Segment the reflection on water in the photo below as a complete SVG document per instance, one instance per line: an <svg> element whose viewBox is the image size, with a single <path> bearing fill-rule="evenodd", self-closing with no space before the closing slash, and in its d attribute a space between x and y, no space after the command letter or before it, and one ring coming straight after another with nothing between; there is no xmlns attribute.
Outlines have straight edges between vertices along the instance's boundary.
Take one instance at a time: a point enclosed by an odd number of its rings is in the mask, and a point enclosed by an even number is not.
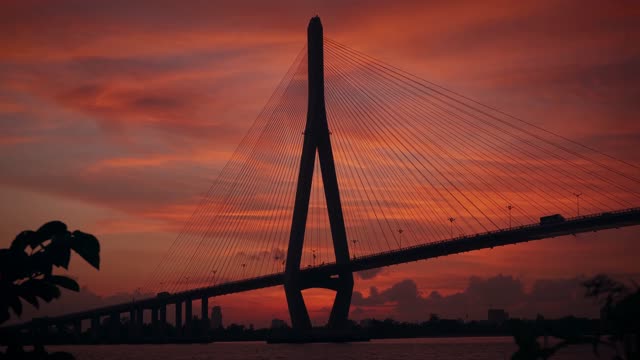
<svg viewBox="0 0 640 360"><path fill-rule="evenodd" d="M78 360L147 359L210 359L233 360L258 359L280 359L284 360L295 359L311 360L320 359L365 359L369 360L388 359L401 359L406 360L423 359L498 360L509 359L516 348L511 337L467 337L465 338L437 338L376 340L366 343L332 344L315 344L295 345L281 344L271 345L259 342L218 343L185 345L112 345L78 346L52 346L47 348L52 351L68 351L74 354ZM567 349L554 356L552 360L598 359L593 354L589 345ZM601 354L601 359L611 359L606 352Z"/></svg>

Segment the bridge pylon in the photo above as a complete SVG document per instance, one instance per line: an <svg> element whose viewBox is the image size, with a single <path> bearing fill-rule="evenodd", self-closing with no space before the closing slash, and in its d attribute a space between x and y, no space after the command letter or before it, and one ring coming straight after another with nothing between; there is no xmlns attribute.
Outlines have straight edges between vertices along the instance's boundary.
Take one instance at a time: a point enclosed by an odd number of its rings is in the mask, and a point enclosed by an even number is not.
<svg viewBox="0 0 640 360"><path fill-rule="evenodd" d="M336 329L344 328L347 324L353 288L353 275L348 265L350 260L345 226L326 113L324 91L323 30L320 18L316 16L310 20L308 28L308 110L292 222L286 262L284 286L293 329L301 330L311 329L311 321L301 291L310 288L325 288L335 290L336 295L327 326ZM344 268L335 276L301 277L300 267L314 170L317 153L319 159L336 262L338 266Z"/></svg>

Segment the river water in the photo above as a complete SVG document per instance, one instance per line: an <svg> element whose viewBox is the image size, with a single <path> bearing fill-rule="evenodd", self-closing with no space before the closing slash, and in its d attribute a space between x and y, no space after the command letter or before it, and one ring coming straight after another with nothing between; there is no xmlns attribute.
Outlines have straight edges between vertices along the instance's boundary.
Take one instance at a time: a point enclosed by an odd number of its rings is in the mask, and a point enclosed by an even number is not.
<svg viewBox="0 0 640 360"><path fill-rule="evenodd" d="M332 359L364 359L368 360L391 359L414 360L421 359L500 360L509 359L516 348L511 337L462 337L457 338L386 339L368 342L339 344L277 344L273 345L262 342L246 342L176 345L171 344L159 345L113 345L53 346L47 347L47 351L68 351L75 355L78 360L119 360L138 359L170 360L178 359L191 360L202 359L231 360L276 359L286 360L293 359L309 360ZM567 349L552 357L552 360L568 360L597 359L589 346L582 346ZM605 352L600 359L611 359L610 355Z"/></svg>

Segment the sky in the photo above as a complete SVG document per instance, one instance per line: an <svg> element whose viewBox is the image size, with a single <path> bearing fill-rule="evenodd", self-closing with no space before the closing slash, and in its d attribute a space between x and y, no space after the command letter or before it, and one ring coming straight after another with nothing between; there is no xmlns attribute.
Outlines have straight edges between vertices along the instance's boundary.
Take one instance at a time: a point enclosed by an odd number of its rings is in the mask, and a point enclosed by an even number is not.
<svg viewBox="0 0 640 360"><path fill-rule="evenodd" d="M640 164L640 90L639 5L634 1L322 1L122 1L96 2L64 1L5 1L0 12L0 164L0 246L7 246L17 233L56 218L99 237L102 247L102 267L98 273L74 258L71 271L89 294L66 308L128 298L142 291L146 279L166 252L202 196L223 167L304 44L308 19L317 14L322 18L326 36L417 75L628 162ZM638 249L638 229L624 229L535 242L397 266L357 276L351 317L390 316L407 320L423 320L435 311L453 317L483 317L488 306L502 306L514 314L528 317L537 312L595 314L596 306L585 305L576 292L581 278L601 272L637 279L640 270L634 256ZM287 318L282 287L216 299L229 321L266 323L271 317ZM305 293L314 319L326 319L332 293L311 289ZM258 309L250 320L242 310L247 306ZM541 299L545 285L558 296ZM496 293L512 294L505 300L491 298ZM473 309L468 309L472 299L482 298Z"/></svg>

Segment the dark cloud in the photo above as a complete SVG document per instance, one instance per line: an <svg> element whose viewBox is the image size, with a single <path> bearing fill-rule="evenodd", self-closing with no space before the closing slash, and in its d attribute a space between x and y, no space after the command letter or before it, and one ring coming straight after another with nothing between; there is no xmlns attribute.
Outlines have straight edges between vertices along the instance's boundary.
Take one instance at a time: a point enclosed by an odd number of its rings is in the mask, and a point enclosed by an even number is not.
<svg viewBox="0 0 640 360"><path fill-rule="evenodd" d="M377 269L373 269L357 272L356 275L357 276L362 279L365 280L373 279L374 278L382 273L384 269L382 268L375 268Z"/></svg>
<svg viewBox="0 0 640 360"><path fill-rule="evenodd" d="M376 314L410 321L427 320L432 312L444 317L453 318L486 319L488 308L503 308L513 316L530 318L540 314L550 317L558 317L568 315L598 317L598 304L591 299L586 299L581 284L586 278L581 276L562 279L541 279L534 282L531 290L526 291L522 280L510 276L498 275L490 278L470 277L466 290L445 296L435 290L425 295L419 291L415 281L407 279L397 283L384 291L372 286L367 297L357 290L353 296L354 314Z"/></svg>

